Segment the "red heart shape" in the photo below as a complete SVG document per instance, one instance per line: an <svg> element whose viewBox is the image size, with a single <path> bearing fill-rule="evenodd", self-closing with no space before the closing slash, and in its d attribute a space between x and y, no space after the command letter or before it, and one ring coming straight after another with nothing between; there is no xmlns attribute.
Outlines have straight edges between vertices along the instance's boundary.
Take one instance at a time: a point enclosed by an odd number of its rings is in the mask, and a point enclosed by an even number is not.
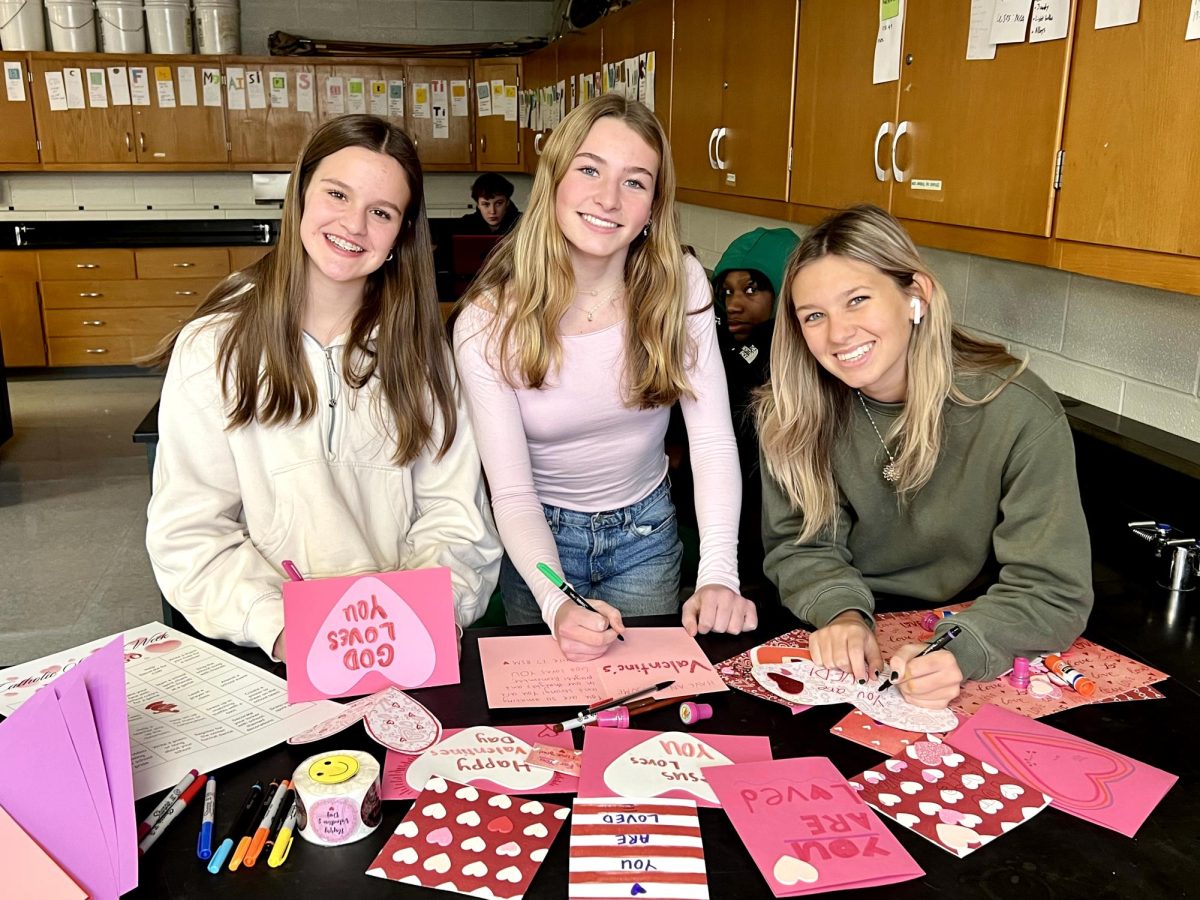
<svg viewBox="0 0 1200 900"><path fill-rule="evenodd" d="M774 672L768 672L768 677L778 685L780 689L789 694L798 695L802 693L804 689L804 684L796 679Z"/></svg>
<svg viewBox="0 0 1200 900"><path fill-rule="evenodd" d="M513 827L512 821L506 816L501 816L490 821L487 826L488 831L506 834L512 831Z"/></svg>

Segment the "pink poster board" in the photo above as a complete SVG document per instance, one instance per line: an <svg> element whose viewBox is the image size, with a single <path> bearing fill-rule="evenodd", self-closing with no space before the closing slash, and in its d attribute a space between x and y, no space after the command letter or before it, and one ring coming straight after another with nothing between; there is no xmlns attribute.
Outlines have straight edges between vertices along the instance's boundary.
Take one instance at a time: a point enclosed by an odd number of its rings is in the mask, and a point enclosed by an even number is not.
<svg viewBox="0 0 1200 900"><path fill-rule="evenodd" d="M920 877L924 872L827 758L808 757L735 765L710 770L705 774L733 825L775 896L781 897L890 884Z"/></svg>
<svg viewBox="0 0 1200 900"><path fill-rule="evenodd" d="M484 638L478 642L489 707L493 709L559 706L588 706L608 698L618 697L660 682L674 680L675 685L653 696L665 698L729 690L692 636L679 627L628 628L625 642L615 642L601 658L586 662L568 662L550 635Z"/></svg>
<svg viewBox="0 0 1200 900"><path fill-rule="evenodd" d="M1029 784L1053 798L1051 806L1132 838L1178 777L1052 727L998 707L985 706L945 738L947 742L964 754L969 754Z"/></svg>
<svg viewBox="0 0 1200 900"><path fill-rule="evenodd" d="M693 800L701 807L719 807L720 803L707 782L702 770L744 762L771 760L770 740L766 737L613 729L589 727L585 731L583 766L578 789L580 796L590 797L669 798Z"/></svg>
<svg viewBox="0 0 1200 900"><path fill-rule="evenodd" d="M458 683L460 679L454 616L454 607L449 568L436 568L290 582L283 584L284 616L288 655L287 680L289 703L372 693L393 685L403 689Z"/></svg>

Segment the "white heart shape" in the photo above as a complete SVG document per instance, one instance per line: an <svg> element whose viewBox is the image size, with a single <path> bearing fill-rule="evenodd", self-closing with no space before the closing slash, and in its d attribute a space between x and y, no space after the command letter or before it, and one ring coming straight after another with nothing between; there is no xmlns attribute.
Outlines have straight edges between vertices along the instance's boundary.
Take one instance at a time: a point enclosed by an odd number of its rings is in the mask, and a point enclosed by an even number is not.
<svg viewBox="0 0 1200 900"><path fill-rule="evenodd" d="M982 818L973 814L963 814L958 823L966 827L973 828L983 822Z"/></svg>
<svg viewBox="0 0 1200 900"><path fill-rule="evenodd" d="M536 862L542 862L545 858L549 848L542 847L531 851L529 855L530 859Z"/></svg>
<svg viewBox="0 0 1200 900"><path fill-rule="evenodd" d="M992 815L997 813L1005 807L1003 803L993 798L984 798L979 801L979 806L982 812Z"/></svg>
<svg viewBox="0 0 1200 900"><path fill-rule="evenodd" d="M480 860L476 860L463 867L462 872L464 875L481 878L487 875L489 870L485 864Z"/></svg>
<svg viewBox="0 0 1200 900"><path fill-rule="evenodd" d="M911 829L921 822L920 818L910 813L902 812L896 812L893 817L898 823Z"/></svg>
<svg viewBox="0 0 1200 900"><path fill-rule="evenodd" d="M811 884L819 878L819 871L810 863L790 855L784 855L777 860L773 867L772 874L776 882L788 886L801 882Z"/></svg>
<svg viewBox="0 0 1200 900"><path fill-rule="evenodd" d="M464 840L460 845L461 848L470 852L479 852L486 848L486 843L479 835L474 835Z"/></svg>
<svg viewBox="0 0 1200 900"><path fill-rule="evenodd" d="M946 803L951 804L957 803L964 796L961 792L953 790L941 790L940 795L941 799Z"/></svg>
<svg viewBox="0 0 1200 900"><path fill-rule="evenodd" d="M509 866L496 873L495 877L500 880L510 882L514 884L518 883L522 877L521 870L514 866Z"/></svg>
<svg viewBox="0 0 1200 900"><path fill-rule="evenodd" d="M930 801L923 801L918 804L918 808L923 815L930 816L936 815L942 808L940 804Z"/></svg>
<svg viewBox="0 0 1200 900"><path fill-rule="evenodd" d="M873 770L868 770L863 773L864 780L872 784L882 783L886 778L883 774Z"/></svg>
<svg viewBox="0 0 1200 900"><path fill-rule="evenodd" d="M444 793L449 788L447 783L442 777L434 775L430 777L425 784L424 789L437 793Z"/></svg>
<svg viewBox="0 0 1200 900"><path fill-rule="evenodd" d="M544 807L539 801L531 800L525 803L519 808L521 812L528 813L536 815L544 812Z"/></svg>
<svg viewBox="0 0 1200 900"><path fill-rule="evenodd" d="M469 810L458 815L455 821L459 824L463 824L472 827L478 826L481 820L479 814L474 810Z"/></svg>
<svg viewBox="0 0 1200 900"><path fill-rule="evenodd" d="M966 773L961 778L962 785L969 790L973 790L985 783L985 779L980 775L972 773Z"/></svg>
<svg viewBox="0 0 1200 900"><path fill-rule="evenodd" d="M684 791L715 805L718 799L703 776L702 767L733 764L729 758L694 735L678 732L665 732L653 736L617 756L604 771L603 778L605 785L617 795L624 797L656 797L671 791Z"/></svg>
<svg viewBox="0 0 1200 900"><path fill-rule="evenodd" d="M411 838L416 836L419 830L415 821L409 820L405 820L399 824L394 833L402 837Z"/></svg>
<svg viewBox="0 0 1200 900"><path fill-rule="evenodd" d="M965 757L957 753L953 753L943 756L942 763L949 767L956 767L965 761Z"/></svg>
<svg viewBox="0 0 1200 900"><path fill-rule="evenodd" d="M848 784L856 791L861 792L865 790L865 787L857 782L853 781L848 781Z"/></svg>
<svg viewBox="0 0 1200 900"><path fill-rule="evenodd" d="M527 765L525 761L532 748L527 742L502 730L487 726L471 726L444 738L416 757L405 773L404 778L409 789L419 792L432 776L459 782L484 780L497 784L507 791L520 792L542 787L555 777L554 771ZM478 773L458 770L459 761L489 760L492 765ZM460 788L456 795L462 799L475 800L479 795L463 796Z"/></svg>
<svg viewBox="0 0 1200 900"><path fill-rule="evenodd" d="M461 799L472 801L477 800L479 795L477 790L473 787L468 785L461 788L455 792L455 797Z"/></svg>
<svg viewBox="0 0 1200 900"><path fill-rule="evenodd" d="M446 816L446 809L440 802L428 805L421 810L423 815L439 820Z"/></svg>
<svg viewBox="0 0 1200 900"><path fill-rule="evenodd" d="M503 794L498 794L488 798L488 805L491 806L503 809L507 809L512 806L512 802L511 798Z"/></svg>
<svg viewBox="0 0 1200 900"><path fill-rule="evenodd" d="M527 836L531 836L539 838L547 837L548 831L545 825L539 822L530 825L523 829L523 834Z"/></svg>
<svg viewBox="0 0 1200 900"><path fill-rule="evenodd" d="M406 846L394 853L392 858L396 862L408 865L414 864L418 858L418 854L415 848L410 846Z"/></svg>
<svg viewBox="0 0 1200 900"><path fill-rule="evenodd" d="M995 775L999 774L999 770L993 766L986 762L981 762L981 767L984 772L989 775Z"/></svg>
<svg viewBox="0 0 1200 900"><path fill-rule="evenodd" d="M1022 815L1023 819L1028 819L1040 812L1043 807L1022 807Z"/></svg>
<svg viewBox="0 0 1200 900"><path fill-rule="evenodd" d="M387 879L387 872L382 868L375 868L367 870L366 874L370 876Z"/></svg>
<svg viewBox="0 0 1200 900"><path fill-rule="evenodd" d="M910 795L914 795L922 790L922 785L918 783L910 781L905 781L900 783L900 790L904 793Z"/></svg>
<svg viewBox="0 0 1200 900"><path fill-rule="evenodd" d="M902 799L898 796L887 792L878 794L877 799L886 807L894 806L900 803Z"/></svg>
<svg viewBox="0 0 1200 900"><path fill-rule="evenodd" d="M1003 832L1006 832L1017 826L1020 822L1005 821L1001 821L1000 826Z"/></svg>
<svg viewBox="0 0 1200 900"><path fill-rule="evenodd" d="M894 773L898 773L907 767L907 765L904 761L892 759L888 759L884 765L887 770Z"/></svg>
<svg viewBox="0 0 1200 900"><path fill-rule="evenodd" d="M1006 783L1000 785L1000 793L1005 799L1012 800L1020 796L1024 793L1024 789L1018 785Z"/></svg>
<svg viewBox="0 0 1200 900"><path fill-rule="evenodd" d="M450 869L451 865L449 857L444 853L439 853L425 860L423 864L423 868L428 871L434 871L440 874L444 874Z"/></svg>
<svg viewBox="0 0 1200 900"><path fill-rule="evenodd" d="M561 807L556 809L554 813L554 817L560 820L565 820L570 813L569 809L565 807Z"/></svg>

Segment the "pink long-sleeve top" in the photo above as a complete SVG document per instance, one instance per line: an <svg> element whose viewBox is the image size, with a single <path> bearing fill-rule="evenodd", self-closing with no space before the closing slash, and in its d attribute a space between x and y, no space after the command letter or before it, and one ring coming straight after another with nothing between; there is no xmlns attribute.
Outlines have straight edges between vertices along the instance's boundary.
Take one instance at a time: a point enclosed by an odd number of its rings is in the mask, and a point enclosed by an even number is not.
<svg viewBox="0 0 1200 900"><path fill-rule="evenodd" d="M556 546L542 511L543 503L584 513L619 509L641 500L661 483L669 468L663 446L670 408L640 409L628 405L622 392L626 321L582 336L560 334L563 361L542 389L514 388L505 381L489 338L493 312L473 305L463 310L454 330L455 353L482 462L490 484L494 516L504 547L541 607L544 621L550 626L565 597L535 569L543 561L561 571ZM688 330L695 354L687 374L694 397L680 399L690 443L700 541L699 585L716 584L738 591L737 536L741 496L741 479L723 366L719 356L709 285L698 261L686 258Z"/></svg>

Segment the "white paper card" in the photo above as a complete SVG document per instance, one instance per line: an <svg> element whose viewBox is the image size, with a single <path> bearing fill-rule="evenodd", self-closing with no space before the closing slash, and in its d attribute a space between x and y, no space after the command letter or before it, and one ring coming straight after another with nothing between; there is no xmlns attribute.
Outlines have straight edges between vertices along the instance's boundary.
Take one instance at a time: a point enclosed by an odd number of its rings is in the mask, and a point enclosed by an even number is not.
<svg viewBox="0 0 1200 900"><path fill-rule="evenodd" d="M66 89L62 71L46 71L45 76L49 106L52 111L64 111L68 109Z"/></svg>
<svg viewBox="0 0 1200 900"><path fill-rule="evenodd" d="M450 87L451 115L458 117L464 117L469 115L468 89L468 83L464 80L451 80Z"/></svg>
<svg viewBox="0 0 1200 900"><path fill-rule="evenodd" d="M1028 29L1031 0L996 0L988 40L993 44L1010 43L1024 43Z"/></svg>
<svg viewBox="0 0 1200 900"><path fill-rule="evenodd" d="M325 90L324 88L326 110L328 114L335 115L345 114L345 86L344 79L340 76L328 76L325 80Z"/></svg>
<svg viewBox="0 0 1200 900"><path fill-rule="evenodd" d="M155 66L154 71L155 84L158 104L159 108L176 108L176 99L172 71L170 66Z"/></svg>
<svg viewBox="0 0 1200 900"><path fill-rule="evenodd" d="M131 106L131 96L129 86L127 69L123 66L111 66L106 68L113 106Z"/></svg>
<svg viewBox="0 0 1200 900"><path fill-rule="evenodd" d="M198 105L198 101L194 68L189 66L181 66L176 69L178 84L178 101L180 106L194 107Z"/></svg>
<svg viewBox="0 0 1200 900"><path fill-rule="evenodd" d="M905 5L904 0L897 0L896 5L899 13L889 18L883 18L883 8L887 0L880 0L880 20L876 40L873 69L873 84L880 84L899 80Z"/></svg>
<svg viewBox="0 0 1200 900"><path fill-rule="evenodd" d="M286 72L273 71L268 73L270 107L277 109L287 109L289 105L288 81Z"/></svg>
<svg viewBox="0 0 1200 900"><path fill-rule="evenodd" d="M517 85L513 84L504 84L504 121L517 122Z"/></svg>
<svg viewBox="0 0 1200 900"><path fill-rule="evenodd" d="M1193 40L1200 39L1200 0L1192 0L1188 18L1188 22L1185 40Z"/></svg>
<svg viewBox="0 0 1200 900"><path fill-rule="evenodd" d="M150 93L149 72L146 67L137 67L131 66L129 68L130 92L133 106L151 106Z"/></svg>
<svg viewBox="0 0 1200 900"><path fill-rule="evenodd" d="M231 110L246 110L246 77L244 67L231 67L226 68L225 74L227 98L227 107Z"/></svg>
<svg viewBox="0 0 1200 900"><path fill-rule="evenodd" d="M388 115L393 118L402 119L405 113L405 105L404 101L405 91L405 82L402 80L390 80L388 84Z"/></svg>
<svg viewBox="0 0 1200 900"><path fill-rule="evenodd" d="M313 75L306 71L296 73L296 108L298 112L310 113L314 111Z"/></svg>
<svg viewBox="0 0 1200 900"><path fill-rule="evenodd" d="M490 92L491 114L497 116L503 116L505 107L504 90L504 84L503 80L494 80L490 81Z"/></svg>
<svg viewBox="0 0 1200 900"><path fill-rule="evenodd" d="M481 82L476 85L476 92L478 111L478 116L483 117L492 115L490 82Z"/></svg>
<svg viewBox="0 0 1200 900"><path fill-rule="evenodd" d="M646 56L646 95L644 103L651 111L655 111L656 61L655 51L650 51Z"/></svg>
<svg viewBox="0 0 1200 900"><path fill-rule="evenodd" d="M201 73L203 105L207 107L221 107L221 81L220 70L215 68L202 68Z"/></svg>
<svg viewBox="0 0 1200 900"><path fill-rule="evenodd" d="M448 119L449 115L449 99L448 84L446 80L432 80L431 85L431 94L433 129L433 138L438 139L449 139Z"/></svg>
<svg viewBox="0 0 1200 900"><path fill-rule="evenodd" d="M247 69L246 74L247 104L250 109L265 109L267 105L266 92L263 73L260 69Z"/></svg>
<svg viewBox="0 0 1200 900"><path fill-rule="evenodd" d="M351 114L365 114L367 110L366 89L366 80L361 77L350 77L347 81L346 106L347 112Z"/></svg>
<svg viewBox="0 0 1200 900"><path fill-rule="evenodd" d="M388 116L388 88L386 80L370 80L370 111L372 115L383 117Z"/></svg>
<svg viewBox="0 0 1200 900"><path fill-rule="evenodd" d="M86 108L84 88L83 84L82 69L75 67L70 67L63 70L63 76L65 85L67 104L68 109L82 109Z"/></svg>
<svg viewBox="0 0 1200 900"><path fill-rule="evenodd" d="M1140 0L1097 0L1095 24L1095 29L1099 30L1104 28L1135 24L1138 20L1140 9Z"/></svg>
<svg viewBox="0 0 1200 900"><path fill-rule="evenodd" d="M108 98L104 70L89 68L86 72L86 78L89 106L96 108L106 108L108 104Z"/></svg>
<svg viewBox="0 0 1200 900"><path fill-rule="evenodd" d="M24 86L25 82L22 63L18 61L3 61L7 100L11 102L24 102L26 98Z"/></svg>
<svg viewBox="0 0 1200 900"><path fill-rule="evenodd" d="M1035 43L1065 39L1068 32L1070 12L1070 0L1034 0L1031 16L1029 36L1029 43Z"/></svg>
<svg viewBox="0 0 1200 900"><path fill-rule="evenodd" d="M414 118L422 118L426 119L430 118L430 87L429 83L414 83L413 87L414 91L413 98L413 114Z"/></svg>

